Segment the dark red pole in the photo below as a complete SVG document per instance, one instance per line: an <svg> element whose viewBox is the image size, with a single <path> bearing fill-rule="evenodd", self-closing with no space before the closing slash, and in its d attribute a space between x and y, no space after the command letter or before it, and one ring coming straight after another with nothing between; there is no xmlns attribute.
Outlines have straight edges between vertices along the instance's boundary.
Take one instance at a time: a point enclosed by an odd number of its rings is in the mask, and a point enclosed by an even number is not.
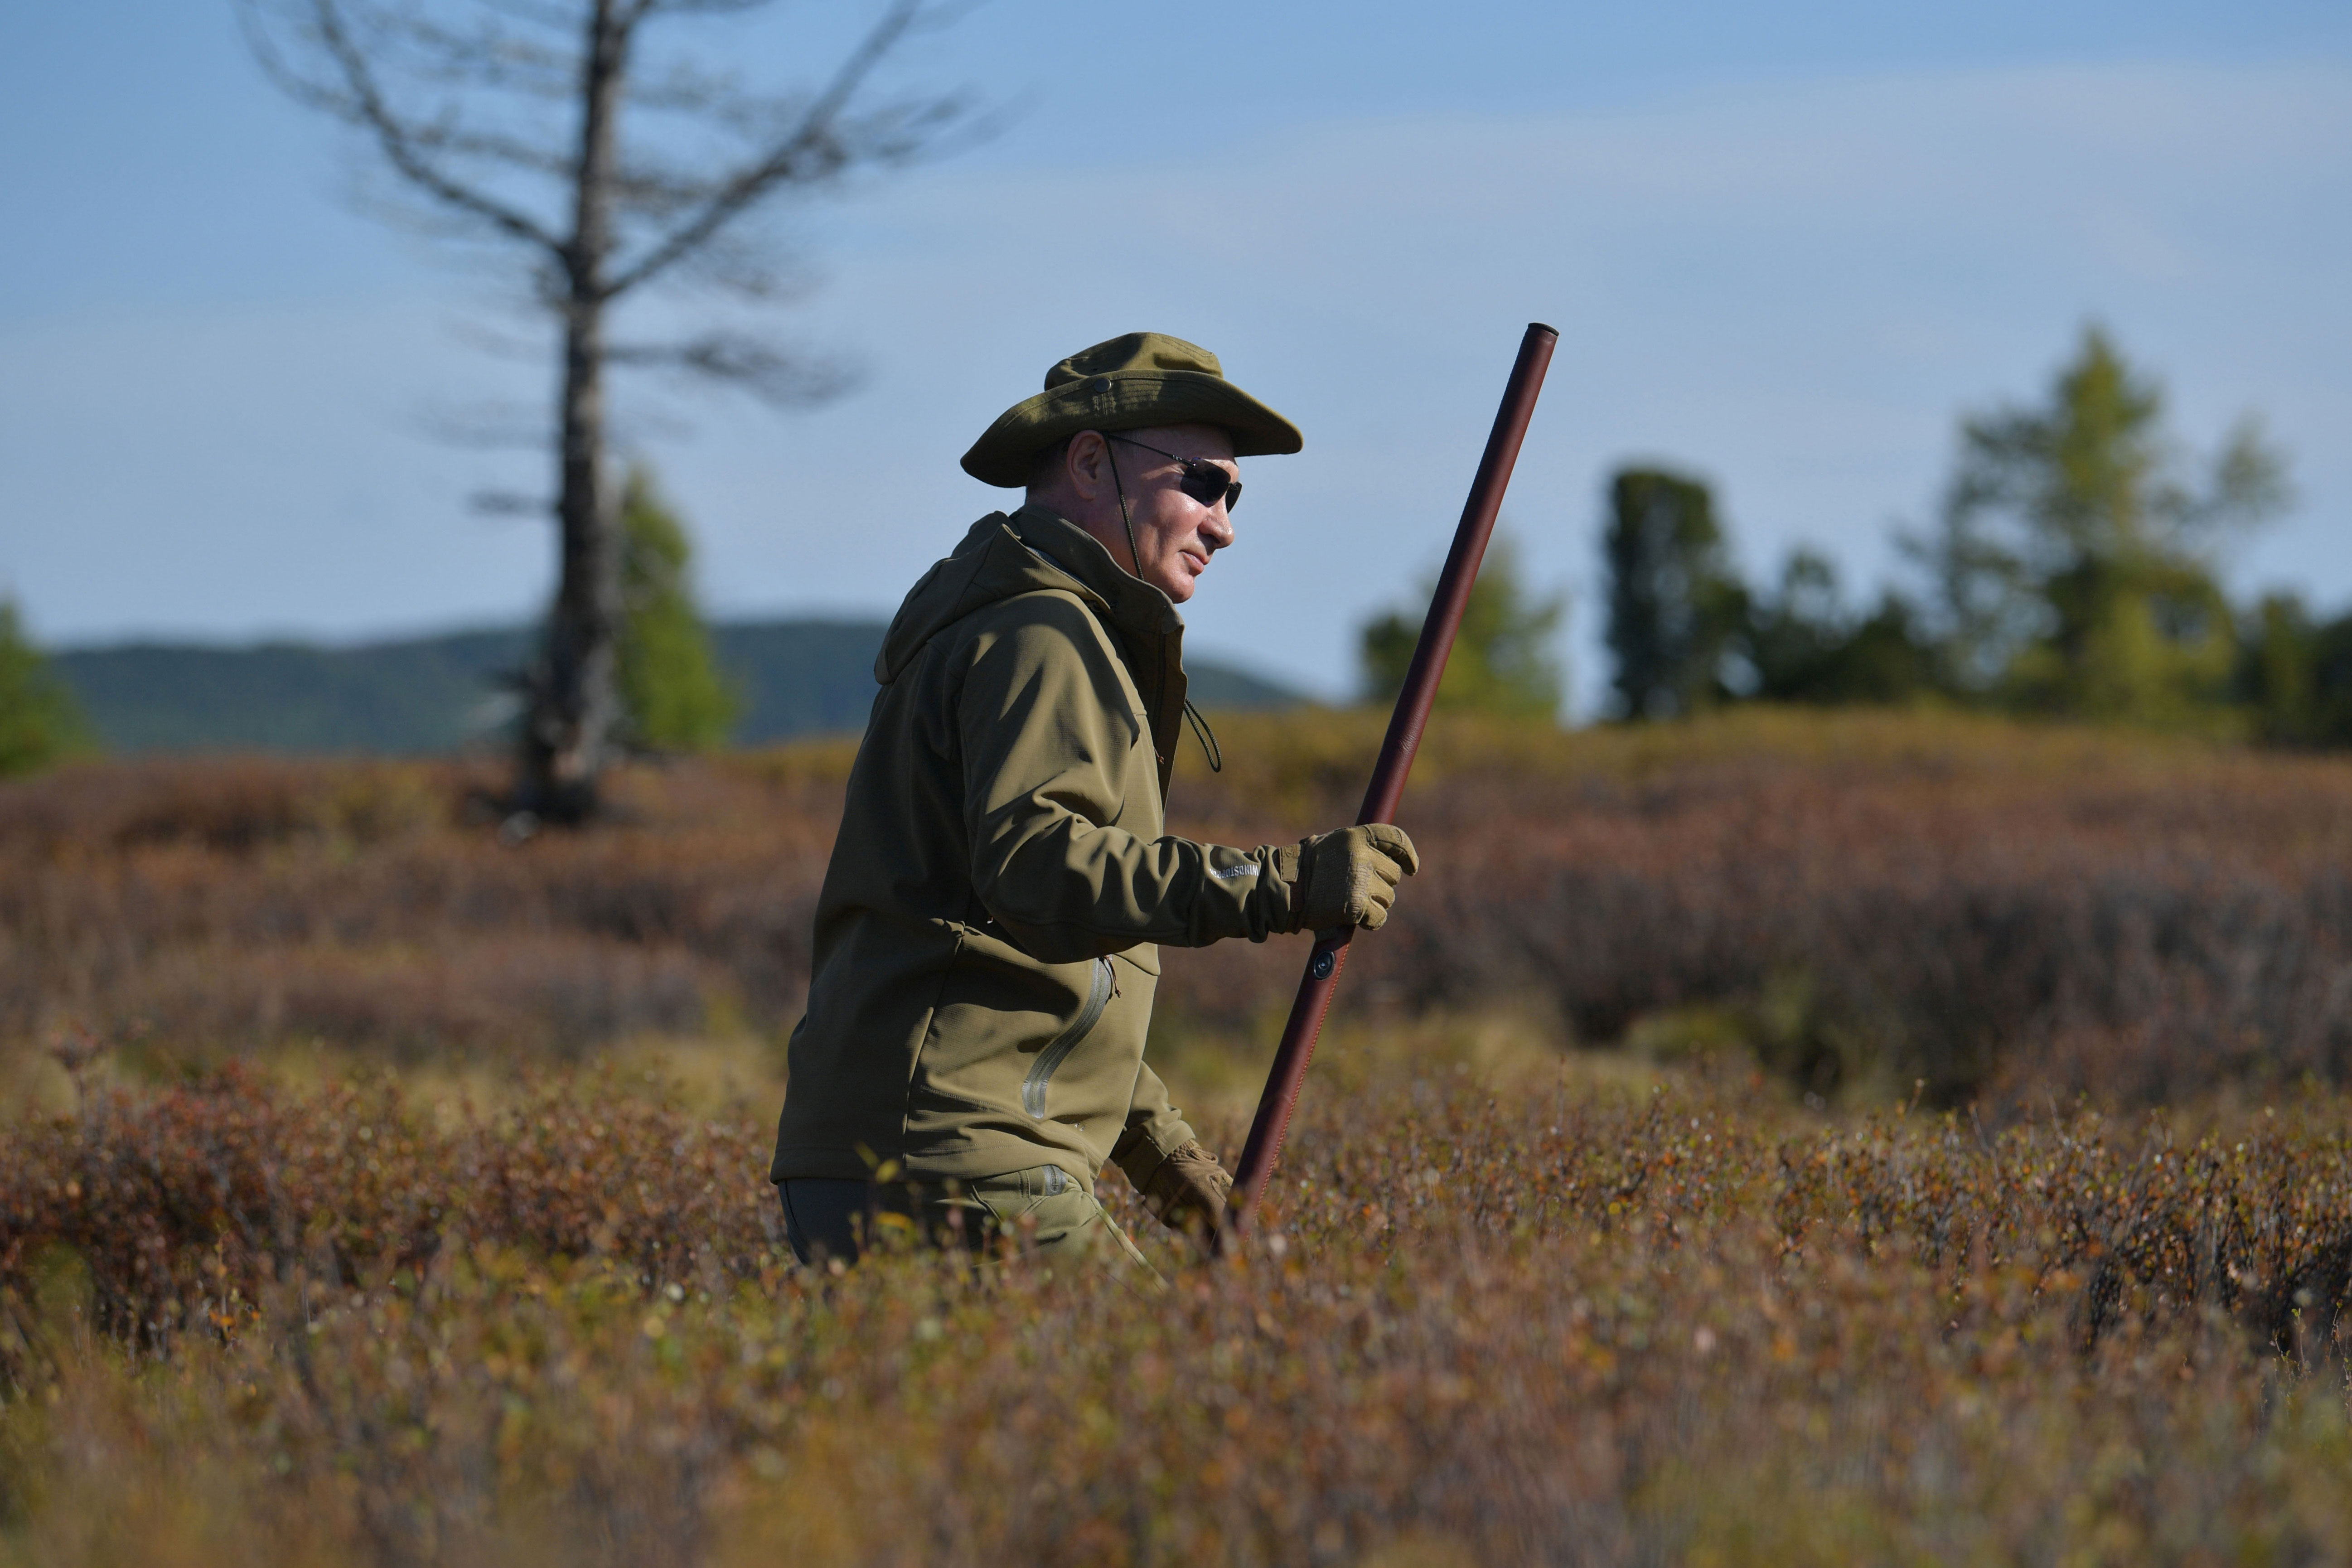
<svg viewBox="0 0 2352 1568"><path fill-rule="evenodd" d="M1524 337L1357 819L1358 825L1392 822L1558 338L1554 328L1531 322ZM1344 963L1354 927L1317 938L1238 1166L1218 1249L1224 1252L1261 1198L1272 1173Z"/></svg>

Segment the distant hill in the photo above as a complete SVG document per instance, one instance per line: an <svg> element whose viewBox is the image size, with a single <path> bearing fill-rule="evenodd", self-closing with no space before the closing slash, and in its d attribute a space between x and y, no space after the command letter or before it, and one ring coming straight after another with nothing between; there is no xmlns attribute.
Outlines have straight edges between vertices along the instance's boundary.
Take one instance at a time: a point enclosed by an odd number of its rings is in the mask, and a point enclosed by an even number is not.
<svg viewBox="0 0 2352 1568"><path fill-rule="evenodd" d="M239 647L143 643L66 650L54 655L52 665L79 699L105 745L121 752L257 751L414 754L453 751L493 734L515 711L516 699L500 679L525 661L530 634L503 627L333 649L293 642ZM871 668L886 626L882 621L779 620L719 623L712 627L719 659L748 699L734 740L754 746L804 734L862 730L876 689ZM1192 699L1205 709L1269 710L1302 705L1301 694L1237 668L1210 661L1191 665Z"/></svg>

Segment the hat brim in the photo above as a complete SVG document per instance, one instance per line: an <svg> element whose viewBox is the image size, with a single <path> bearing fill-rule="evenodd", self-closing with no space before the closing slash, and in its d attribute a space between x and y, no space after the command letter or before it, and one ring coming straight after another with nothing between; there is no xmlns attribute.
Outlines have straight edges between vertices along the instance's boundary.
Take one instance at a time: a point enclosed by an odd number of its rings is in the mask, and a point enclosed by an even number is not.
<svg viewBox="0 0 2352 1568"><path fill-rule="evenodd" d="M963 470L985 483L1008 489L1026 486L1033 458L1053 444L1085 429L1109 431L1191 424L1214 425L1231 433L1236 457L1297 453L1303 446L1303 436L1290 421L1222 377L1198 371L1157 370L1111 374L1083 378L1034 395L1003 413L961 458Z"/></svg>

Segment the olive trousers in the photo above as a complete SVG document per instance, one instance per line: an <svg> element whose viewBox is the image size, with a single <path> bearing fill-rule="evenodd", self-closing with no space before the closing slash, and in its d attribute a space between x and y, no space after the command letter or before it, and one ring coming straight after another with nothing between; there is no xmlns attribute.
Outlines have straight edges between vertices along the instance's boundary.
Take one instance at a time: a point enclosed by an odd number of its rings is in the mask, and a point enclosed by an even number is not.
<svg viewBox="0 0 2352 1568"><path fill-rule="evenodd" d="M962 1182L870 1182L824 1178L790 1178L778 1183L789 1245L803 1266L823 1267L834 1259L852 1266L868 1250L895 1245L952 1247L986 1257L1008 1244L1018 1253L1053 1263L1087 1263L1151 1286L1160 1278L1094 1195L1057 1166L1046 1165Z"/></svg>

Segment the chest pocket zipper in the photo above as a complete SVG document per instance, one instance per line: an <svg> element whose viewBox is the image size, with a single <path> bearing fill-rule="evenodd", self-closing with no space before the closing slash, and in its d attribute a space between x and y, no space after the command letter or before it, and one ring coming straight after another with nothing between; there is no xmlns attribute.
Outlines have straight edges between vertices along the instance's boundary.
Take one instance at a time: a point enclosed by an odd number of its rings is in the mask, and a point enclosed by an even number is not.
<svg viewBox="0 0 2352 1568"><path fill-rule="evenodd" d="M1023 1110L1034 1120L1045 1120L1047 1091L1052 1078L1063 1063L1097 1025L1115 992L1114 974L1108 958L1097 958L1088 999L1070 1025L1042 1049L1024 1080L1022 1090Z"/></svg>

